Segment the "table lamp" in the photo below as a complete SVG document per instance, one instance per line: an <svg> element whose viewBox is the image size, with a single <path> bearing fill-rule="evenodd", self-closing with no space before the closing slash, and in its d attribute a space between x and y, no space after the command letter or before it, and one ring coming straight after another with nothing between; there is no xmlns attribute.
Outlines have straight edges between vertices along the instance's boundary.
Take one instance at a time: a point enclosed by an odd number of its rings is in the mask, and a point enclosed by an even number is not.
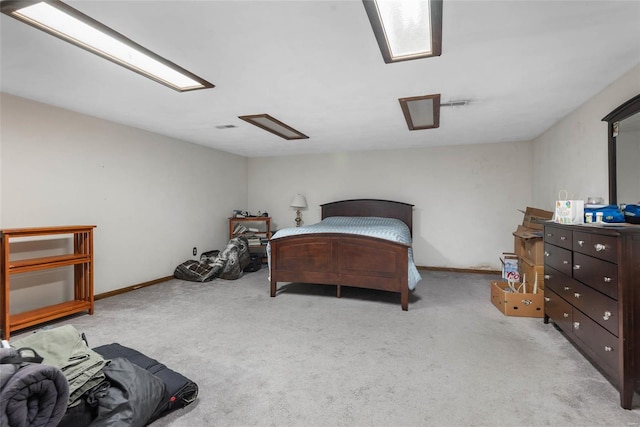
<svg viewBox="0 0 640 427"><path fill-rule="evenodd" d="M291 207L296 209L296 216L295 220L296 224L296 227L299 227L302 220L301 215L301 209L307 208L307 202L305 197L299 194L297 194L293 199L290 205Z"/></svg>

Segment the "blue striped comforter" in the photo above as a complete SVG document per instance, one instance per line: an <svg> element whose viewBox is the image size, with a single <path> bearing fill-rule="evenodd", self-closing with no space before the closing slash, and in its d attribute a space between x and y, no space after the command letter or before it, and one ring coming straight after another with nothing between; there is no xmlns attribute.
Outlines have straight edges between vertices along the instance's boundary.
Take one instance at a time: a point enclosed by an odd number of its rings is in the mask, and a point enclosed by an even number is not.
<svg viewBox="0 0 640 427"><path fill-rule="evenodd" d="M271 239L276 239L293 235L297 235L313 233L341 233L362 235L369 236L406 244L410 246L412 242L411 234L407 225L398 219L375 217L341 217L337 216L326 218L320 222L315 224L292 228L283 229L276 232ZM421 278L413 260L412 248L409 246L409 254L408 282L409 289L413 290ZM270 248L267 244L267 251L270 255Z"/></svg>

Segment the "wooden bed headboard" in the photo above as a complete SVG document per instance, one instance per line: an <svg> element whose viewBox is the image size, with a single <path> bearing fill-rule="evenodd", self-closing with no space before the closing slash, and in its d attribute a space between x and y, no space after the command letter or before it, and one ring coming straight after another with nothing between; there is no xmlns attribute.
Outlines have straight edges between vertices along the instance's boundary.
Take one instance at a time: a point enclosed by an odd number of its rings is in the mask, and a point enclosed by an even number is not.
<svg viewBox="0 0 640 427"><path fill-rule="evenodd" d="M351 200L338 201L320 205L322 209L321 215L322 219L333 216L367 216L393 218L401 220L408 226L412 234L412 225L413 205L401 202L384 200L370 199L353 199Z"/></svg>

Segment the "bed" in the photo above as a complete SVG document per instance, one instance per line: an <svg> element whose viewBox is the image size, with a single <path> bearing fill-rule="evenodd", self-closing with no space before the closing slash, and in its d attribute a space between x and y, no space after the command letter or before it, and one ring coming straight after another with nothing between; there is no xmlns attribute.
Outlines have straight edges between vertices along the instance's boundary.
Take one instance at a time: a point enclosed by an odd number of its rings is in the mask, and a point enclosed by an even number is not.
<svg viewBox="0 0 640 427"><path fill-rule="evenodd" d="M305 227L279 230L269 241L270 287L270 297L275 297L278 291L277 282L310 283L332 285L337 286L337 297L341 297L341 286L346 286L394 292L400 294L401 310L408 311L409 292L421 278L413 261L411 242L413 205L394 201L367 199L357 199L333 202L321 205L321 223ZM374 223L381 222L394 222L408 230L408 236L399 241L389 240L388 236L361 235L359 231L338 226L326 228L320 231L317 226L329 220L334 221L355 217L356 222Z"/></svg>

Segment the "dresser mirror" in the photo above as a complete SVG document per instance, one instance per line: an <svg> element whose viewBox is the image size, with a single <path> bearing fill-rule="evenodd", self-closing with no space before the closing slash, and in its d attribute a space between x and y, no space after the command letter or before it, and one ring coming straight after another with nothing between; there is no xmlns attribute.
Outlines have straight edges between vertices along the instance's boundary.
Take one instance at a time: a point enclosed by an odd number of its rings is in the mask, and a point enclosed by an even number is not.
<svg viewBox="0 0 640 427"><path fill-rule="evenodd" d="M609 180L609 204L640 204L640 94L621 105L601 120L608 122Z"/></svg>

